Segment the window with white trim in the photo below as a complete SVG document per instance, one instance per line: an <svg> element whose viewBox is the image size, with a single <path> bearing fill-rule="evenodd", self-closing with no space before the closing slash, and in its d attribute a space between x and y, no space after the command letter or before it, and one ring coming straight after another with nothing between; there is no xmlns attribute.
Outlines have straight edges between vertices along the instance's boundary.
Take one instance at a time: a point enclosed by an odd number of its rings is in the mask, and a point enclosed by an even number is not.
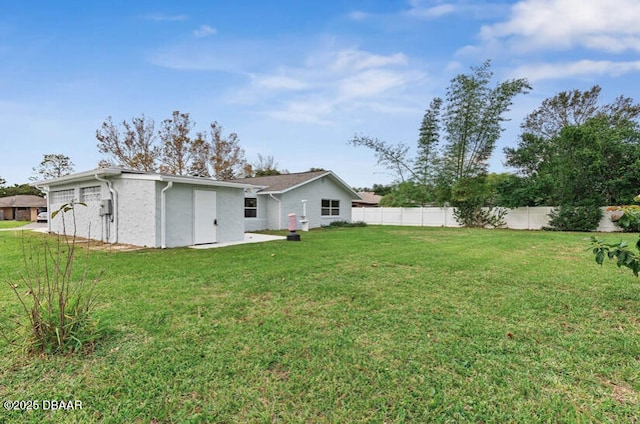
<svg viewBox="0 0 640 424"><path fill-rule="evenodd" d="M83 202L95 201L99 201L101 197L101 186L91 186L89 187L84 187L80 188L80 201Z"/></svg>
<svg viewBox="0 0 640 424"><path fill-rule="evenodd" d="M66 189L64 190L58 190L50 192L51 198L51 203L69 203L75 200L75 189Z"/></svg>
<svg viewBox="0 0 640 424"><path fill-rule="evenodd" d="M321 216L340 216L340 201L331 199L322 199L321 202L322 207L321 210Z"/></svg>
<svg viewBox="0 0 640 424"><path fill-rule="evenodd" d="M257 216L257 198L245 198L244 201L244 217L247 218L256 218Z"/></svg>

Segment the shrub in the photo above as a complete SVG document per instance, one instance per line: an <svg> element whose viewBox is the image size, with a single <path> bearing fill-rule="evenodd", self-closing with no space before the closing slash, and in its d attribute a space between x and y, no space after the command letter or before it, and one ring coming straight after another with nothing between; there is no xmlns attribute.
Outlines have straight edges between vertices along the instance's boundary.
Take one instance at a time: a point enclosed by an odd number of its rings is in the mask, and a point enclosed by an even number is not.
<svg viewBox="0 0 640 424"><path fill-rule="evenodd" d="M603 215L602 209L594 205L579 206L569 205L563 205L553 209L549 215L550 219L549 226L544 229L563 231L594 231L598 226Z"/></svg>
<svg viewBox="0 0 640 424"><path fill-rule="evenodd" d="M640 232L640 205L626 205L624 206L619 206L607 208L608 211L612 211L611 219L626 232Z"/></svg>
<svg viewBox="0 0 640 424"><path fill-rule="evenodd" d="M501 227L505 225L504 218L507 213L507 209L491 207L492 203L492 194L493 190L485 175L477 177L468 177L459 179L452 188L451 193L451 203L454 208L454 217L459 224L466 227L486 227L490 226L496 228Z"/></svg>
<svg viewBox="0 0 640 424"><path fill-rule="evenodd" d="M499 228L506 225L504 218L508 212L508 210L503 208L482 208L477 205L458 202L456 205L453 213L454 217L459 224L465 227L488 227Z"/></svg>
<svg viewBox="0 0 640 424"><path fill-rule="evenodd" d="M8 282L20 305L23 313L14 319L15 327L8 330L3 330L3 335L13 346L25 348L28 353L35 354L73 353L83 350L90 350L99 334L97 323L92 317L92 313L95 308L97 295L96 286L99 280L99 276L92 280L88 279L88 260L89 248L86 248L84 268L79 272L74 269L76 257L76 235L69 236L65 235L58 235L53 242L50 238L22 237L24 271L18 281L9 280ZM71 212L75 226L75 204L66 204L51 215L51 219L60 216L64 223L64 213Z"/></svg>
<svg viewBox="0 0 640 424"><path fill-rule="evenodd" d="M331 228L339 228L360 227L365 227L368 225L364 222L360 221L356 222L352 222L341 220L339 221L333 221L326 227Z"/></svg>

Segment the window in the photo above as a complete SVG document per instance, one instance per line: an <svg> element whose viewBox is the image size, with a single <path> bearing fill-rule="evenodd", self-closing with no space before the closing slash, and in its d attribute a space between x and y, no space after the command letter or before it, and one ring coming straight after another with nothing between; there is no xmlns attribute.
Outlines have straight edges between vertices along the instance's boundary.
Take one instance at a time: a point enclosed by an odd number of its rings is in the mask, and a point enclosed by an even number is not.
<svg viewBox="0 0 640 424"><path fill-rule="evenodd" d="M246 198L244 199L245 205L244 214L245 218L256 218L257 216L257 198Z"/></svg>
<svg viewBox="0 0 640 424"><path fill-rule="evenodd" d="M101 196L101 186L92 186L80 188L80 202L96 201L100 200Z"/></svg>
<svg viewBox="0 0 640 424"><path fill-rule="evenodd" d="M75 200L75 189L67 189L65 190L59 190L51 192L51 203L69 203Z"/></svg>
<svg viewBox="0 0 640 424"><path fill-rule="evenodd" d="M322 203L321 216L340 216L340 201L338 200L322 199Z"/></svg>

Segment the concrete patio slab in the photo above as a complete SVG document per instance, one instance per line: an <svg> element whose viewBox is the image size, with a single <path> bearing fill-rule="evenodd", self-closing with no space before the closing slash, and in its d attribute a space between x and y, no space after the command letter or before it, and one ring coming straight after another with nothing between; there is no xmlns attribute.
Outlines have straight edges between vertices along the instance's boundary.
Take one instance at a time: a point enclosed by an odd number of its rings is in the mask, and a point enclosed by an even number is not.
<svg viewBox="0 0 640 424"><path fill-rule="evenodd" d="M190 246L190 248L197 249L207 249L223 247L233 245L245 244L250 243L255 243L279 240L284 240L287 238L284 236L278 236L262 234L250 233L245 233L244 240L238 241L218 243L202 244L198 245Z"/></svg>

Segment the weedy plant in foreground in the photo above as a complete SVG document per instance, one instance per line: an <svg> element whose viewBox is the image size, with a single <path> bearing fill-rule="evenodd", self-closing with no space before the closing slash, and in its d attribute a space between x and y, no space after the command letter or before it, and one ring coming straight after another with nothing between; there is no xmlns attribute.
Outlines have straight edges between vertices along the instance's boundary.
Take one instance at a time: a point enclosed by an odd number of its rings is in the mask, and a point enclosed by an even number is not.
<svg viewBox="0 0 640 424"><path fill-rule="evenodd" d="M49 237L43 238L23 235L22 248L24 270L18 278L7 280L21 307L21 312L10 320L11 327L2 331L3 337L12 345L18 348L22 348L31 354L66 354L91 350L99 334L97 322L91 317L96 305L98 278L88 279L88 264L89 246L84 253L84 266L80 271L75 271L77 240L75 230L75 207L83 203L69 203L52 213L51 219L58 217L62 220L64 232L54 239ZM73 223L74 233L70 236L66 234L65 215L70 212Z"/></svg>
<svg viewBox="0 0 640 424"><path fill-rule="evenodd" d="M621 241L617 243L607 243L593 236L590 238L596 262L600 265L602 265L606 257L611 260L616 259L616 263L618 267L626 267L630 269L637 278L640 272L640 239L635 243L636 251L629 248L627 241Z"/></svg>

